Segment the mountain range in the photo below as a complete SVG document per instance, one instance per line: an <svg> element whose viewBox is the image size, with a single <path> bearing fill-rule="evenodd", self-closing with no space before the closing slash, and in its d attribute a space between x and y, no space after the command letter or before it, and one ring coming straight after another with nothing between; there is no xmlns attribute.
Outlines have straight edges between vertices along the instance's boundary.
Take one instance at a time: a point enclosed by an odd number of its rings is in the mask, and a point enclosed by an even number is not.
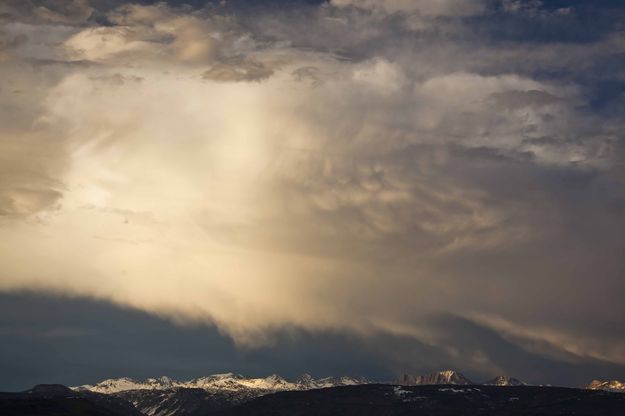
<svg viewBox="0 0 625 416"><path fill-rule="evenodd" d="M227 373L207 376L185 381L178 381L167 377L151 378L141 381L128 378L108 379L93 385L84 385L72 387L73 392L81 393L86 392L115 397L131 403L141 414L149 416L200 415L241 404L261 396L286 391L300 391L336 387L369 384L368 379L357 377L337 377L315 378L306 374L294 380L289 381L275 374L264 378L247 378L239 374Z"/></svg>
<svg viewBox="0 0 625 416"><path fill-rule="evenodd" d="M623 416L625 412L625 394L582 389L542 386L492 386L428 385L404 386L377 384L362 385L303 391L281 392L260 397L251 401L217 412L219 416L380 416L412 416L417 415L440 416L462 415L481 416L563 416L567 415L586 416Z"/></svg>
<svg viewBox="0 0 625 416"><path fill-rule="evenodd" d="M305 403L318 403L313 406L320 414L334 414L323 403L334 399L344 415L357 408L362 410L361 414L372 414L362 407L367 404L353 402L362 396L386 408L411 412L419 409L433 415L442 410L435 406L462 409L466 406L477 406L475 415L483 405L506 408L505 404L518 400L527 402L527 406L561 406L561 400L588 402L589 410L595 403L605 410L620 406L625 411L625 394L614 394L614 392L625 392L625 383L614 381L594 381L582 390L528 385L515 378L500 376L482 383L475 383L461 373L451 370L416 376L405 374L394 383L373 383L366 379L355 377L336 377L314 378L307 374L291 381L277 375L261 378L249 378L233 373L217 374L185 381L180 381L165 377L137 380L129 378L108 379L92 385L83 385L70 388L59 385L41 385L22 393L0 393L0 415L47 415L158 416L200 416L216 414L232 415L247 414L273 414L274 407L283 407L285 415L302 399ZM387 414L404 414L393 410ZM485 400L481 405L476 400Z"/></svg>
<svg viewBox="0 0 625 416"><path fill-rule="evenodd" d="M89 391L108 394L132 390L163 390L177 388L197 388L209 391L229 391L234 392L247 391L270 392L293 390L306 390L349 385L368 384L368 380L361 377L329 377L316 379L306 373L293 381L289 381L276 374L263 378L248 378L240 374L224 373L197 378L186 381L178 381L165 376L157 378L149 378L143 381L126 378L108 379L93 385L82 385L71 388L76 391Z"/></svg>
<svg viewBox="0 0 625 416"><path fill-rule="evenodd" d="M498 376L490 380L480 383L474 382L461 373L453 370L446 370L444 371L435 372L425 375L416 375L404 374L395 384L407 386L426 385L452 384L453 385L478 385L476 384L499 386L523 386L528 384L515 378L504 376Z"/></svg>
<svg viewBox="0 0 625 416"><path fill-rule="evenodd" d="M457 385L450 384L405 386L379 383L340 386L308 390L280 391L232 402L231 390L206 390L199 388L177 387L125 390L106 394L85 390L73 390L60 385L41 385L21 393L0 393L0 415L5 416L260 416L328 416L343 415L376 416L380 415L395 416L426 414L433 416L461 415L468 414L482 416L560 416L574 414L578 416L622 416L625 409L625 394L596 390L541 386Z"/></svg>

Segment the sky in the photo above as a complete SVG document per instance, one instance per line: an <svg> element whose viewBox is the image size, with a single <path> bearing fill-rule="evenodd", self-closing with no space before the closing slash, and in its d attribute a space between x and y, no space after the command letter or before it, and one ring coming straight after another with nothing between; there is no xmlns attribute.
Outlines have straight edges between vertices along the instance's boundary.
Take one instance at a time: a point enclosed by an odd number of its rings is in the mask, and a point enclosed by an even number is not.
<svg viewBox="0 0 625 416"><path fill-rule="evenodd" d="M625 378L625 7L620 1L544 0L225 0L219 1L3 0L0 9L0 390L21 390L38 383L84 384L110 377L170 376L185 379L229 370L250 375L363 375L380 381L452 367L479 381L502 373L532 382L576 386L597 378Z"/></svg>

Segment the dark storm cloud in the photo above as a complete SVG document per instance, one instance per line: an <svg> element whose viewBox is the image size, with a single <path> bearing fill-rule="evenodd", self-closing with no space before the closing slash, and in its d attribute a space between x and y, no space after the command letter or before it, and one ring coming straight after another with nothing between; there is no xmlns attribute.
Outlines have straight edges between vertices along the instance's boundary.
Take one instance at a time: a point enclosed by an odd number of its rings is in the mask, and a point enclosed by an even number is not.
<svg viewBox="0 0 625 416"><path fill-rule="evenodd" d="M189 10L204 8L218 9L229 12L241 12L250 13L265 12L278 9L300 9L304 7L310 8L323 4L325 0L231 0L227 1L217 0L136 0L132 1L126 0L4 0L0 8L0 18L11 19L17 19L30 22L37 21L58 24L70 24L83 23L89 20L95 21L106 22L106 13L118 7L129 4L147 5L145 6L164 4L174 7L183 7Z"/></svg>
<svg viewBox="0 0 625 416"><path fill-rule="evenodd" d="M0 7L0 15L3 19L10 20L18 20L30 22L44 22L58 24L76 24L86 22L92 15L94 10L89 4L88 0L6 0Z"/></svg>
<svg viewBox="0 0 625 416"><path fill-rule="evenodd" d="M93 299L29 293L5 293L0 296L0 364L3 369L0 385L1 391L20 391L39 383L61 383L67 385L79 385L113 377L144 378L163 375L184 379L222 372L238 372L251 376L265 376L276 372L290 378L309 372L315 376L342 375L363 375L377 381L391 381L403 372L422 373L450 367L462 369L475 380L481 381L498 374L496 368L486 371L478 366L486 355L501 369L528 381L573 385L585 383L594 377L615 378L625 369L595 360L581 360L572 356L562 356L556 349L554 358L529 352L493 331L459 317L449 315L430 319L432 325L444 332L447 350L428 346L412 338L380 333L365 336L331 331L311 332L295 328L278 331L272 345L257 349L238 349L229 338L209 324L180 326L158 317L133 309L121 307Z"/></svg>
<svg viewBox="0 0 625 416"><path fill-rule="evenodd" d="M475 17L478 29L492 41L497 42L517 42L529 44L551 43L560 42L568 43L589 42L596 41L609 34L619 29L623 18L622 6L610 1L603 2L583 1L545 1L523 0L505 0L491 3L490 14Z"/></svg>

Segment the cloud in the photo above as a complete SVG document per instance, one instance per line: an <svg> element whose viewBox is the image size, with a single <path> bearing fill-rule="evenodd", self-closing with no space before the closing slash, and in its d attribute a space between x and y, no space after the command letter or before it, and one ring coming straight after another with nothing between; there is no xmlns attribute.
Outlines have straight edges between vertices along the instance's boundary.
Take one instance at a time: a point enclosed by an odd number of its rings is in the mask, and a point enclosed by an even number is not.
<svg viewBox="0 0 625 416"><path fill-rule="evenodd" d="M440 16L462 16L479 14L485 10L485 3L481 0L384 0L380 1L370 0L332 0L332 4L338 7L347 7L351 6L376 11L382 11L388 13L400 13L404 12L413 13L421 13L425 15Z"/></svg>
<svg viewBox="0 0 625 416"><path fill-rule="evenodd" d="M511 109L517 109L529 107L539 107L558 103L560 99L544 91L536 90L528 90L526 91L508 91L491 95L495 105L505 106Z"/></svg>
<svg viewBox="0 0 625 416"><path fill-rule="evenodd" d="M92 15L94 10L89 4L88 0L71 0L67 1L61 0L8 0L0 6L0 15L13 18L35 22L41 22L57 24L77 24L82 23L89 19Z"/></svg>
<svg viewBox="0 0 625 416"><path fill-rule="evenodd" d="M470 378L479 382L505 371L532 383L548 382L573 386L584 384L594 377L609 379L616 378L623 367L597 360L590 362L569 362L563 357L548 357L524 351L486 327L452 315L430 317L430 323L446 341L447 349L431 346L410 336L377 332L365 335L333 330L313 332L300 328L285 328L277 330L270 345L252 349L238 349L228 337L209 324L180 326L141 311L90 298L23 292L0 294L0 362L7 375L0 386L3 391L21 391L43 382L79 385L116 377L148 378L163 374L183 380L220 372L234 372L261 377L276 373L293 379L305 373L318 377L345 375L365 376L376 381L396 380L404 371L421 374L449 367L461 368ZM15 315L14 310L23 310L28 312Z"/></svg>
<svg viewBox="0 0 625 416"><path fill-rule="evenodd" d="M66 47L71 49L77 59L100 60L116 56L125 53L139 53L147 49L151 46L148 42L133 39L134 31L128 28L122 27L100 27L96 28L90 28L80 32L67 40Z"/></svg>
<svg viewBox="0 0 625 416"><path fill-rule="evenodd" d="M213 65L201 75L205 80L212 80L220 82L259 81L266 79L272 75L274 71L263 64L263 63L243 58L238 55Z"/></svg>
<svg viewBox="0 0 625 416"><path fill-rule="evenodd" d="M623 96L615 94L604 108L593 98L600 85L617 83L621 72L599 70L603 63L615 63L625 44L613 30L580 42L497 37L499 10L469 11L452 2L381 3L384 11L366 12L371 3L342 3L264 11L249 8L122 5L93 10L106 24L90 18L62 23L32 19L5 27L6 63L1 67L0 114L0 222L4 236L0 243L0 288L52 289L103 298L183 322L212 322L243 346L269 346L275 331L285 328L365 334L390 332L445 351L453 351L458 340L439 329L444 323L414 318L452 315L489 331L526 353L623 363L621 334L610 330L623 325L621 252L625 228L623 182ZM511 366L498 361L496 350L474 350L484 367ZM546 13L540 19L563 19Z"/></svg>
<svg viewBox="0 0 625 416"><path fill-rule="evenodd" d="M211 31L210 23L191 16L178 15L162 4L155 6L124 6L110 13L107 17L115 26L89 27L68 38L64 45L71 55L78 59L87 59L97 61L105 60L119 62L123 60L133 61L138 58L149 61L171 59L181 62L200 63L214 59L219 42Z"/></svg>

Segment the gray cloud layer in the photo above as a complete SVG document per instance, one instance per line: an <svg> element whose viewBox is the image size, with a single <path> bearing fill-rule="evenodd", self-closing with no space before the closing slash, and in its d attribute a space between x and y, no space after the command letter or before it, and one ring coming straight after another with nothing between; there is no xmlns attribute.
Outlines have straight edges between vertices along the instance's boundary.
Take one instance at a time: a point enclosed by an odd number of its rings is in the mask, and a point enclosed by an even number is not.
<svg viewBox="0 0 625 416"><path fill-rule="evenodd" d="M321 4L258 8L245 2L197 7L161 3L149 5L99 1L52 1L4 2L0 9L3 28L0 34L0 228L0 289L59 290L107 299L184 322L213 322L242 346L266 346L281 328L401 336L459 358L468 370L488 373L511 370L511 360L500 360L492 336L525 353L551 360L595 366L625 364L623 254L625 227L624 115L625 37L619 29L625 14L622 8L593 7L578 1L557 8L539 1L340 1ZM470 355L456 335L471 325L480 330Z"/></svg>
<svg viewBox="0 0 625 416"><path fill-rule="evenodd" d="M529 382L576 386L587 383L593 377L612 379L622 374L623 366L569 356L560 359L525 350L496 332L453 315L440 316L430 323L446 333L446 340L454 349L443 349L426 344L413 337L376 332L364 335L332 330L310 332L300 328L283 328L273 333L273 343L262 347L239 349L212 325L192 325L180 326L135 309L119 307L95 299L24 293L0 294L0 364L4 370L0 385L0 391L21 391L39 383L56 383L78 385L108 378L124 376L144 378L165 374L181 379L188 379L209 374L234 371L251 376L266 376L275 372L293 378L307 372L319 377L338 374L364 375L376 381L394 381L404 370L419 374L450 367L463 368L467 357L478 360L487 356L502 369ZM492 371L477 367L464 372L474 380L482 381L493 377Z"/></svg>

